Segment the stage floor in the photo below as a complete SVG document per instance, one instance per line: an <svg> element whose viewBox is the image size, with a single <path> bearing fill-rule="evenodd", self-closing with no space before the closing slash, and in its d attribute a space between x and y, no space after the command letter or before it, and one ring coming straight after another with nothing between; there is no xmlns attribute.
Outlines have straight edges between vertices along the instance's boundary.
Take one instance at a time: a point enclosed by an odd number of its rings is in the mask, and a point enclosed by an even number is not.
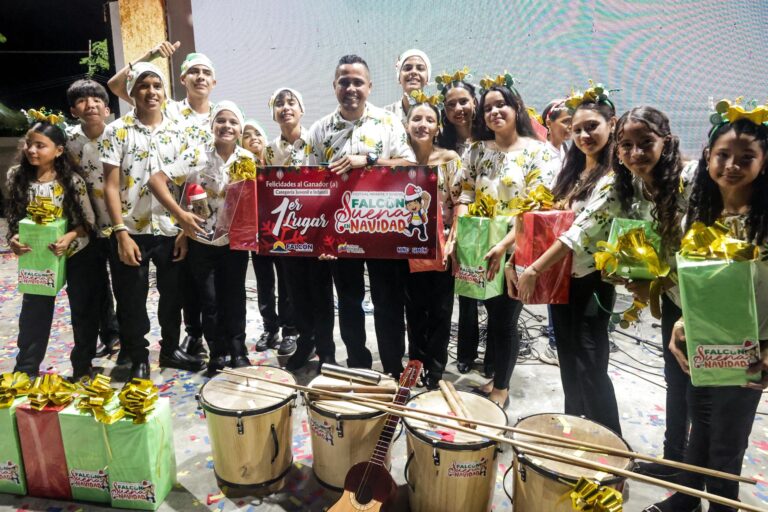
<svg viewBox="0 0 768 512"><path fill-rule="evenodd" d="M251 497L226 498L216 484L206 423L197 407L195 395L207 379L201 375L169 369L160 370L157 365L159 330L156 321L157 292L152 289L148 303L153 329L150 335L152 380L172 402L178 484L159 509L165 511L239 510L280 511L320 511L337 501L339 494L322 488L312 473L312 454L305 406L299 405L295 413L293 445L294 462L281 492L262 498ZM619 332L612 334L617 350L611 354L611 375L616 391L625 439L635 451L661 456L665 416L662 359L655 350ZM518 362L511 383L511 404L506 410L511 425L529 414L562 411L562 390L557 366L541 363L535 355L545 348L546 341L538 336L546 309L538 306L523 311L527 332L536 340ZM16 292L16 259L3 245L0 254L0 373L12 370L16 351L17 322L22 298ZM768 401L764 398L758 410L742 472L761 481L757 486L741 485L741 500L768 508ZM73 342L67 295L63 292L58 295L51 337L45 364L65 375L72 374L68 357ZM64 502L0 494L0 510L74 511L95 511L108 509L81 502ZM408 510L404 468L406 460L406 443L403 435L393 445L392 474L399 485L397 511ZM638 511L668 494L666 490L631 481L626 512ZM498 456L493 511L514 510L503 489L502 477L512 462L511 449L507 448ZM253 271L248 269L248 346L251 350L261 331L261 321L256 303ZM456 371L455 359L451 356L445 377L462 390L485 380L477 370L463 376ZM641 323L626 332L656 344L660 343L660 331L646 315ZM98 359L95 364L119 386L127 377L128 368L116 367L112 360ZM275 351L249 354L252 364L279 365ZM368 348L377 353L372 314L367 304ZM316 360L295 376L303 385L314 377L317 366ZM347 354L336 330L337 360L343 364ZM506 481L506 487L511 494L513 476L511 472ZM4 244L4 220L0 220L0 232ZM456 356L454 338L451 343L452 356ZM454 310L454 323L459 313L457 304Z"/></svg>

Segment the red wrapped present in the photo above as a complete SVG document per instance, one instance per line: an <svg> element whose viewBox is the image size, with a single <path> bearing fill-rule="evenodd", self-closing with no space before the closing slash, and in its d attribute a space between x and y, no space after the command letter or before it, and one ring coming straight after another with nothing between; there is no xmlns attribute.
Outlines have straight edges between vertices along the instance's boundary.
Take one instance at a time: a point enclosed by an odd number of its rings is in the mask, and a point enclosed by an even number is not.
<svg viewBox="0 0 768 512"><path fill-rule="evenodd" d="M231 249L256 251L258 247L258 226L256 180L250 179L228 184L225 202L225 210L228 214L230 246Z"/></svg>
<svg viewBox="0 0 768 512"><path fill-rule="evenodd" d="M444 257L446 240L445 237L442 209L438 204L437 213L437 225L436 229L438 240L438 245L436 251L436 259L417 259L413 258L408 260L409 264L410 273L430 271L446 271L443 261Z"/></svg>
<svg viewBox="0 0 768 512"><path fill-rule="evenodd" d="M516 246L514 256L514 263L517 274L520 275L527 267L535 262L571 225L574 219L574 212L565 210L540 210L524 212L518 219L516 225ZM532 299L527 303L534 304L568 304L572 255L570 251L566 257L546 271L541 273L536 282L536 287Z"/></svg>
<svg viewBox="0 0 768 512"><path fill-rule="evenodd" d="M59 420L59 412L64 409L67 405L47 405L41 410L34 410L32 403L27 402L18 406L16 410L16 416L21 448L27 480L27 491L30 496L67 500L71 499L71 490Z"/></svg>

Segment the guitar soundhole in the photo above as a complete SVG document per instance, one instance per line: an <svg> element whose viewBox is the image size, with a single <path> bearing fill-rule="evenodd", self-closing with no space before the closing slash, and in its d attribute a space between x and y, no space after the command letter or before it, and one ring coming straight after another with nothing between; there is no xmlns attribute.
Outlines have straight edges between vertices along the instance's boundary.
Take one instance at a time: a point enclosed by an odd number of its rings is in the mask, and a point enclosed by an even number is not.
<svg viewBox="0 0 768 512"><path fill-rule="evenodd" d="M363 485L355 494L355 499L359 504L364 505L370 502L373 498L372 491L369 485Z"/></svg>

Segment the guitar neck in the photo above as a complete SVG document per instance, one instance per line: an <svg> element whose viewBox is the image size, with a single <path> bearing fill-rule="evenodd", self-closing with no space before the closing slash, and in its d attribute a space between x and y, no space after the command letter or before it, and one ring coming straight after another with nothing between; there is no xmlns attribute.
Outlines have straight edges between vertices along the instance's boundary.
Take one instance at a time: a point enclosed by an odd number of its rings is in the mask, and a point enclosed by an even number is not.
<svg viewBox="0 0 768 512"><path fill-rule="evenodd" d="M384 467L387 454L400 418L396 415L388 414L386 418L385 424L378 440L370 461L370 463ZM410 394L410 387L401 386L395 397L393 404L400 405L405 404Z"/></svg>

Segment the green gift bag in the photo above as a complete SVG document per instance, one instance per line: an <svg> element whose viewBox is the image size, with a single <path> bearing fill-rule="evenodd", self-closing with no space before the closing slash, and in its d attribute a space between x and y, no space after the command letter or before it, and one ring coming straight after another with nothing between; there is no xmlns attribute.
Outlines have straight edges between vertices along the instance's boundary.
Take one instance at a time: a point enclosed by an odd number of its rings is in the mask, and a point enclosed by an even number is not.
<svg viewBox="0 0 768 512"><path fill-rule="evenodd" d="M759 327L755 294L755 282L756 270L754 261L728 261L715 259L689 259L677 254L677 268L682 304L687 350L692 383L696 386L736 386L760 380L760 373L750 375L746 373L747 366L760 359Z"/></svg>
<svg viewBox="0 0 768 512"><path fill-rule="evenodd" d="M45 224L38 224L29 218L19 221L19 243L30 245L32 251L19 256L18 264L18 290L23 293L27 293L39 295L55 296L62 287L66 281L66 256L57 256L47 247L67 233L67 219L60 218Z"/></svg>
<svg viewBox="0 0 768 512"><path fill-rule="evenodd" d="M509 229L509 218L504 216L488 217L478 217L466 215L457 218L457 252L459 264L459 268L455 276L455 294L463 296L483 300L501 295L504 291L504 261L501 262L501 267L494 279L489 281L486 277L487 263L484 258L488 251L505 237Z"/></svg>
<svg viewBox="0 0 768 512"><path fill-rule="evenodd" d="M176 480L176 465L169 398L159 398L154 409L147 417L146 423L134 424L131 419L125 418L106 426L109 455L109 481L112 507L145 510L156 510L168 495Z"/></svg>
<svg viewBox="0 0 768 512"><path fill-rule="evenodd" d="M19 438L15 415L17 405L26 401L26 397L14 399L10 407L0 408L0 455L0 493L26 495L27 491L23 461L19 442Z"/></svg>
<svg viewBox="0 0 768 512"><path fill-rule="evenodd" d="M661 238L653 227L652 222L644 220L618 218L614 218L612 222L608 240L608 244L615 246L618 244L620 238L632 229L643 228L646 239L655 250L657 254L660 254L661 244ZM614 275L630 279L648 280L652 280L658 277L649 271L647 264L643 262L622 261L620 258L617 269Z"/></svg>

